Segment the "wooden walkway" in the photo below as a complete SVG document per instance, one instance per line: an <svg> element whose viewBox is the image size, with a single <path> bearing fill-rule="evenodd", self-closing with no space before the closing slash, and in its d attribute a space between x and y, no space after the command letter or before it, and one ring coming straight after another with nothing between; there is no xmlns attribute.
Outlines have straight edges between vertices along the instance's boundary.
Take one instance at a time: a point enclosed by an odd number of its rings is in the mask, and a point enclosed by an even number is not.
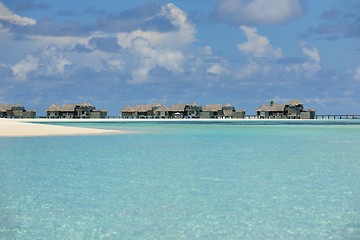
<svg viewBox="0 0 360 240"><path fill-rule="evenodd" d="M360 115L352 114L343 115L335 114L327 114L325 115L317 115L316 114L315 119L360 119ZM259 119L259 116L255 115L246 115L245 118L252 119Z"/></svg>
<svg viewBox="0 0 360 240"><path fill-rule="evenodd" d="M360 115L317 115L316 114L315 119L360 119Z"/></svg>

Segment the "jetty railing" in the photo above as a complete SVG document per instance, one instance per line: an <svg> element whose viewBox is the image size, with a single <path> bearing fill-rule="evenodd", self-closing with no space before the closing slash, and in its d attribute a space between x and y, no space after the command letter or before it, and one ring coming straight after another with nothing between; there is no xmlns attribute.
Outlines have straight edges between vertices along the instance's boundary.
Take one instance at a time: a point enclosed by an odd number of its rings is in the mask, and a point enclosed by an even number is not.
<svg viewBox="0 0 360 240"><path fill-rule="evenodd" d="M346 114L348 115L335 115L331 114L333 115L325 114L327 115L317 115L316 114L315 119L360 119L360 115Z"/></svg>

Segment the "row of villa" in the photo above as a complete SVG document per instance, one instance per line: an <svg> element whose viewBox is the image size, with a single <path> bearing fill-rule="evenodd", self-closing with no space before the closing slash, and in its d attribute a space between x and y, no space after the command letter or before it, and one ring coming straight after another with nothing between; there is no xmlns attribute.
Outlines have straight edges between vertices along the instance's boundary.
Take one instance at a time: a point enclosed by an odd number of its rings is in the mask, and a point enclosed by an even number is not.
<svg viewBox="0 0 360 240"><path fill-rule="evenodd" d="M36 111L34 110L26 110L25 107L18 103L16 104L0 104L0 118L34 118L36 115Z"/></svg>
<svg viewBox="0 0 360 240"><path fill-rule="evenodd" d="M245 110L236 110L235 107L228 103L223 105L217 104L206 105L203 107L195 103L189 104L175 104L171 106L167 106L160 104L151 104L132 106L127 105L120 110L120 117L128 119L137 118L154 118L165 119L199 118L207 119L210 118L230 118L239 119L246 118ZM288 103L282 104L271 102L270 105L262 105L256 109L256 118L267 119L315 119L315 109L304 109L304 104L298 100L293 100ZM46 109L46 118L107 118L107 109L101 109L99 110L89 103L86 102L78 104L65 104L61 106L53 104ZM0 117L5 118L32 118L36 117L36 110L27 110L19 104L0 104Z"/></svg>
<svg viewBox="0 0 360 240"><path fill-rule="evenodd" d="M235 108L229 104L222 105L220 104L207 105L203 107L195 103L190 104L175 104L171 106L167 106L159 104L155 104L139 105L133 107L127 106L120 110L122 118L245 118L245 110L235 110Z"/></svg>
<svg viewBox="0 0 360 240"><path fill-rule="evenodd" d="M84 102L85 103L75 104L65 104L61 106L59 105L53 104L49 106L46 112L47 112L47 118L106 118L107 116L107 111L106 109L102 109L98 110L92 105L90 103Z"/></svg>
<svg viewBox="0 0 360 240"><path fill-rule="evenodd" d="M304 105L301 101L297 100L293 100L288 103L282 104L278 104L271 101L269 106L268 104L268 106L264 104L259 107L256 109L257 113L257 117L259 118L268 119L266 118L275 119L279 118L282 119L314 119L316 111L313 109L304 109Z"/></svg>
<svg viewBox="0 0 360 240"><path fill-rule="evenodd" d="M175 104L171 106L167 106L159 104L138 105L133 107L127 106L120 110L122 118L241 118L246 118L245 110L236 110L235 107L228 103L224 105L218 104L207 105L203 107L195 103L190 104ZM282 104L277 104L271 101L270 105L262 105L256 109L257 114L256 117L263 119L315 119L315 109L304 109L304 104L298 100L293 100L288 103Z"/></svg>

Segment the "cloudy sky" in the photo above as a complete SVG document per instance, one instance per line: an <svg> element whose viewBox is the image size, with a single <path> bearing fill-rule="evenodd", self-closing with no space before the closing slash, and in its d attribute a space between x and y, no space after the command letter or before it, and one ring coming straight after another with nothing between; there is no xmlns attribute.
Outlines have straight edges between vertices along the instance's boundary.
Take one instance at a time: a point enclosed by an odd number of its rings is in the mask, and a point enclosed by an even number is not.
<svg viewBox="0 0 360 240"><path fill-rule="evenodd" d="M286 102L294 98L302 100L307 108L316 108L318 114L335 113L339 114L360 113L360 2L356 0L163 0L134 0L130 1L102 0L75 1L71 0L0 0L0 103L21 103L29 109L36 109L39 115L44 115L45 109L52 104L77 103L87 101L99 108L107 108L110 115L116 115L125 104L133 105L159 102L166 105L196 102L201 105L219 103L230 103L238 109L245 109L248 114L254 114L257 107L272 100L279 103Z"/></svg>

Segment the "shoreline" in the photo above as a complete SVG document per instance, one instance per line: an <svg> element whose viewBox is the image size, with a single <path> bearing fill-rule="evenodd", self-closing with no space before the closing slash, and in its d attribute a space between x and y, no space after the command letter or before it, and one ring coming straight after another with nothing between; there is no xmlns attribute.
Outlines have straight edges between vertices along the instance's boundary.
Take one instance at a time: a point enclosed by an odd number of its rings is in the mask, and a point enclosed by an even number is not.
<svg viewBox="0 0 360 240"><path fill-rule="evenodd" d="M134 131L91 128L72 126L66 126L50 125L53 123L97 123L144 122L199 122L244 122L304 122L302 123L311 122L331 122L356 121L360 119L254 119L180 119L129 119L117 118L95 119L58 119L36 118L8 119L0 118L0 138L7 137L30 137L53 136L70 136L93 135L125 134L134 134Z"/></svg>
<svg viewBox="0 0 360 240"><path fill-rule="evenodd" d="M130 131L120 130L115 130L101 129L80 127L66 126L61 126L42 124L37 124L29 119L18 121L18 119L0 119L0 138L5 137L31 137L54 136L71 136L94 135L98 135L121 134L130 134Z"/></svg>
<svg viewBox="0 0 360 240"><path fill-rule="evenodd" d="M346 121L355 121L360 119L270 119L248 118L191 118L187 119L183 118L171 118L173 119L165 118L102 118L98 119L94 118L86 118L81 119L67 118L58 119L60 118L21 118L19 119L6 119L6 120L19 122L30 123L93 123L100 122L98 123L115 122L230 122L253 121L287 121L291 122L296 121Z"/></svg>

